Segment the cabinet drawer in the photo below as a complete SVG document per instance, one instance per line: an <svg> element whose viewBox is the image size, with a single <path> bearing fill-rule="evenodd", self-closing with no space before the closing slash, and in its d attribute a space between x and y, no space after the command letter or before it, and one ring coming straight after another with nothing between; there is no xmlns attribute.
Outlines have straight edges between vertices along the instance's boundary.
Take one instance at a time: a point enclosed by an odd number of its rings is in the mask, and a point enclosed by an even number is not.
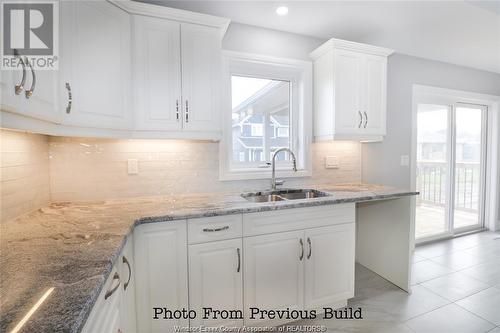
<svg viewBox="0 0 500 333"><path fill-rule="evenodd" d="M346 203L333 205L286 209L281 210L244 214L243 217L243 236L250 236L309 228L355 222L355 203Z"/></svg>
<svg viewBox="0 0 500 333"><path fill-rule="evenodd" d="M236 215L231 215L210 217L191 219L188 220L188 243L192 244L227 239L242 237L242 217L241 213Z"/></svg>

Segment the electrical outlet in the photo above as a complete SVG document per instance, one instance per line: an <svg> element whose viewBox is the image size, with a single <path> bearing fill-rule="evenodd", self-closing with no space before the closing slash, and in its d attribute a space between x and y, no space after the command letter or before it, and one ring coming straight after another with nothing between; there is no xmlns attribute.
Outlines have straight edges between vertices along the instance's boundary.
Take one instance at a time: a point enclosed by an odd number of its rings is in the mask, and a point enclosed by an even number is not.
<svg viewBox="0 0 500 333"><path fill-rule="evenodd" d="M410 160L409 155L401 155L400 160L400 165L403 166L409 166Z"/></svg>
<svg viewBox="0 0 500 333"><path fill-rule="evenodd" d="M128 173L129 175L133 175L138 174L138 160L136 159L128 159Z"/></svg>
<svg viewBox="0 0 500 333"><path fill-rule="evenodd" d="M334 156L326 156L325 159L325 168L328 169L338 169L339 167L339 162L338 157Z"/></svg>

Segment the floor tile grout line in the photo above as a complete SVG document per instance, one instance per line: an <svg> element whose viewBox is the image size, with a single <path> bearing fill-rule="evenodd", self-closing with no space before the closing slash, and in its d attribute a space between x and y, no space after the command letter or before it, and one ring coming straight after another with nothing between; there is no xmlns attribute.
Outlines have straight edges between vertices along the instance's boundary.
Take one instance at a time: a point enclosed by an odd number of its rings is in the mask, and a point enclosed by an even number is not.
<svg viewBox="0 0 500 333"><path fill-rule="evenodd" d="M480 318L493 325L494 326L493 329L498 326L497 325L497 324L492 322L485 318L467 309L462 306L461 306L455 302L454 303L454 304L465 310L470 313Z"/></svg>

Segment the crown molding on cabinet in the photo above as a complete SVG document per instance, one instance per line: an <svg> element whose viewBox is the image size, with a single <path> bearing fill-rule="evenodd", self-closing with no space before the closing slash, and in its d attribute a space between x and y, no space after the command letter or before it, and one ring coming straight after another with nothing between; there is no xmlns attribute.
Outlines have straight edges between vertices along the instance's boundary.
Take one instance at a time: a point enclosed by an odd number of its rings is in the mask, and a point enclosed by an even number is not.
<svg viewBox="0 0 500 333"><path fill-rule="evenodd" d="M226 32L230 23L230 19L204 14L184 10L173 8L127 0L107 0L129 13L134 14L147 16L167 19L182 22L198 24L218 28L221 30L220 37L222 39Z"/></svg>
<svg viewBox="0 0 500 333"><path fill-rule="evenodd" d="M394 50L386 48L355 42L344 40L332 38L326 42L309 54L314 61L333 48L337 49L341 49L350 51L361 52L367 54L377 55L386 57L394 53Z"/></svg>

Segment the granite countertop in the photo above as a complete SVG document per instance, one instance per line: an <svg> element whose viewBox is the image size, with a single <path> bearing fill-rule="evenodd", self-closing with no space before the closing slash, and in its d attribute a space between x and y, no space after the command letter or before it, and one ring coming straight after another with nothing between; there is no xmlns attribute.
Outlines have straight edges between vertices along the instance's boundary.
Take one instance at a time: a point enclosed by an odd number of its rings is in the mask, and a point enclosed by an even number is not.
<svg viewBox="0 0 500 333"><path fill-rule="evenodd" d="M126 240L126 236L137 224L168 221L178 219L263 211L319 205L389 199L419 193L375 185L359 184L327 185L310 187L329 193L329 197L266 203L250 203L235 193L203 194L198 195L164 196L81 203L55 203L0 225L0 332L12 330L15 326L49 288L54 288L52 293L24 325L21 332L80 332Z"/></svg>

